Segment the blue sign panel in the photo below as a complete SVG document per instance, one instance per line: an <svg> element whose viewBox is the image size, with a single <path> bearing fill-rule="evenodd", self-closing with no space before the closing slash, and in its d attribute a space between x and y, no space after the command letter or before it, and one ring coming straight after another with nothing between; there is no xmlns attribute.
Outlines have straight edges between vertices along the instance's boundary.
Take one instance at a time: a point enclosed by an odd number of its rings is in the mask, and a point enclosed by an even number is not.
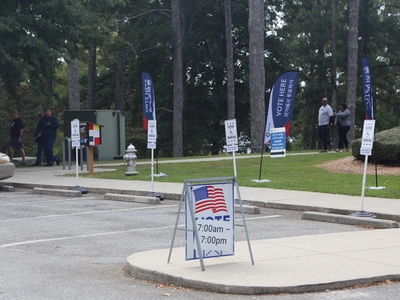
<svg viewBox="0 0 400 300"><path fill-rule="evenodd" d="M271 158L276 157L285 157L286 155L286 134L285 129L286 128L283 127L279 128L275 128L271 129L270 138L271 136L270 145L270 150Z"/></svg>

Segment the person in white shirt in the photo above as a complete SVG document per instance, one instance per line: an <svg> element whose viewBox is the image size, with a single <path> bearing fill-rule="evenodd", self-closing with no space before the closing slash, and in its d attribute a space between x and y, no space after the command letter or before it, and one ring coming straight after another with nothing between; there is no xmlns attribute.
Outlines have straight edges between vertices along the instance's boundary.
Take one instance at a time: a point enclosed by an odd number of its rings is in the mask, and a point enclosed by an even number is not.
<svg viewBox="0 0 400 300"><path fill-rule="evenodd" d="M318 120L319 136L323 143L323 148L321 152L327 152L328 148L328 144L330 144L329 138L330 136L330 128L333 123L334 116L333 111L329 104L328 103L328 99L323 97L322 101L322 105L319 110Z"/></svg>

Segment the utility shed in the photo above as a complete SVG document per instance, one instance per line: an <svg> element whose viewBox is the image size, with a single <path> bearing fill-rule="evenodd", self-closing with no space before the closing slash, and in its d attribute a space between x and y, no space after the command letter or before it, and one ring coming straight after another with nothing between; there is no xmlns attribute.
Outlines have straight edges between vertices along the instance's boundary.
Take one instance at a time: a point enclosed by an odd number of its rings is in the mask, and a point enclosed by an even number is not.
<svg viewBox="0 0 400 300"><path fill-rule="evenodd" d="M118 110L81 110L77 111L64 111L64 137L71 138L71 120L77 119L81 122L88 122L101 125L102 144L94 148L94 158L96 161L100 161L116 159L122 159L125 152L125 122L124 113Z"/></svg>

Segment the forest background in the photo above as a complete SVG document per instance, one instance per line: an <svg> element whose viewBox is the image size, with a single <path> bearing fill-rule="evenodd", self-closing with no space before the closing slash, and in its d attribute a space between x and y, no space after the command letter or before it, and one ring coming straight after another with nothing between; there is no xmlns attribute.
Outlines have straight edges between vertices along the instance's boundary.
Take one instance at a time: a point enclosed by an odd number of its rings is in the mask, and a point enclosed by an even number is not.
<svg viewBox="0 0 400 300"><path fill-rule="evenodd" d="M25 124L25 150L28 155L36 155L33 134L37 121L36 115L49 106L61 123L56 151L60 152L63 138L63 110L119 110L124 112L126 123L126 144L133 143L142 157L146 151L147 134L142 125L142 99L141 74L144 70L152 76L155 89L158 136L157 145L158 155L163 157L218 154L224 143L224 120L235 118L240 133L250 137L253 150L259 151L262 144L269 90L277 76L287 70L299 70L299 81L293 114L291 135L294 149L316 149L318 140L316 125L321 99L326 96L336 112L340 102L347 102L352 114L351 140L359 137L365 115L363 96L360 57L365 56L370 61L375 107L376 132L399 126L400 101L399 97L400 67L400 6L397 1L373 0L289 1L277 0L2 0L0 6L0 136L5 137L10 125L10 109L17 109ZM6 151L9 140L1 139L0 150Z"/></svg>

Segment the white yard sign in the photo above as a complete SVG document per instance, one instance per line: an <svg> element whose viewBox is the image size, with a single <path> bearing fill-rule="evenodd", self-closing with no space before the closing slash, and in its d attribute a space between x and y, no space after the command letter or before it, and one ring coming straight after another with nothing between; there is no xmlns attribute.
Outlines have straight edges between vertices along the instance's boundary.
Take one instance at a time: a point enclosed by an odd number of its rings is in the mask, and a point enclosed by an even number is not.
<svg viewBox="0 0 400 300"><path fill-rule="evenodd" d="M361 155L371 155L372 149L373 148L374 136L375 120L364 120L364 124L360 152Z"/></svg>
<svg viewBox="0 0 400 300"><path fill-rule="evenodd" d="M155 120L148 120L147 144L147 148L150 149L156 149L157 131L157 121Z"/></svg>
<svg viewBox="0 0 400 300"><path fill-rule="evenodd" d="M71 121L71 142L72 142L71 146L74 147L79 147L80 145L80 121L77 119L75 119Z"/></svg>
<svg viewBox="0 0 400 300"><path fill-rule="evenodd" d="M233 119L229 120L225 120L225 124L226 144L226 148L227 152L231 152L235 153L238 149L238 139L237 134L236 119Z"/></svg>
<svg viewBox="0 0 400 300"><path fill-rule="evenodd" d="M187 195L188 199L185 201L186 205L186 259L188 260L200 258L197 252L196 242L193 230L193 224L188 201L191 201L194 212L193 213L196 223L200 244L204 258L232 255L234 254L234 212L233 183L213 183L205 185L190 185L190 195Z"/></svg>

